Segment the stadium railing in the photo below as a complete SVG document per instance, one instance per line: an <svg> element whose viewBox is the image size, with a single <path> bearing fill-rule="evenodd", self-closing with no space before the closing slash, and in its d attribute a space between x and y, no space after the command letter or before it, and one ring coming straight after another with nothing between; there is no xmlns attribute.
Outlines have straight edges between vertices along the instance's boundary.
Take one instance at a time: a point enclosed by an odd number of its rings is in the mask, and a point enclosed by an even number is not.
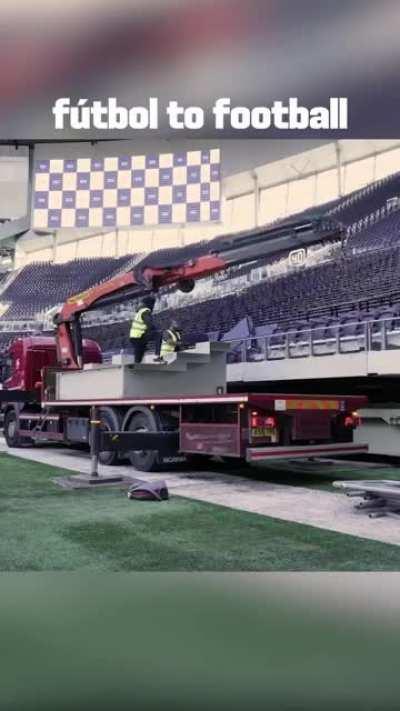
<svg viewBox="0 0 400 711"><path fill-rule="evenodd" d="M253 337L231 341L231 349L227 355L228 364L274 360L291 359L354 353L369 351L400 349L400 317L393 317L362 322L356 321L318 327L306 330L290 331L279 333L275 333L269 336Z"/></svg>

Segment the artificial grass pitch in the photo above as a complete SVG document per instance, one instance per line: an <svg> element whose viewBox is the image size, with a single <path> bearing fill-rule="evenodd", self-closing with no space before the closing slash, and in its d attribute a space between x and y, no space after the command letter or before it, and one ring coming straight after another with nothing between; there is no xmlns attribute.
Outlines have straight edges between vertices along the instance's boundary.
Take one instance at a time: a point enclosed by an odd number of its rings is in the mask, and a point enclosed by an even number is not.
<svg viewBox="0 0 400 711"><path fill-rule="evenodd" d="M50 479L70 472L3 454L0 458L0 571L147 571L335 571L400 570L400 547L230 509L176 497L161 503L128 500L126 492L117 489L69 491L59 489Z"/></svg>

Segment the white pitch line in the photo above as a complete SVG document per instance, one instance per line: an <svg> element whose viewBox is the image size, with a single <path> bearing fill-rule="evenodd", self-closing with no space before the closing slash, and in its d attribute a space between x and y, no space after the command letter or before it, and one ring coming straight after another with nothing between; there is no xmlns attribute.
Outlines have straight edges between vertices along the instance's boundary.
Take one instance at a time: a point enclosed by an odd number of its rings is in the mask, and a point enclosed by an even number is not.
<svg viewBox="0 0 400 711"><path fill-rule="evenodd" d="M111 467L102 465L98 468L102 475L117 473L126 474L150 481L166 479L170 491L176 495L251 513L302 524L376 541L400 545L400 521L389 518L370 519L366 512L354 510L354 499L348 499L345 495L300 487L271 483L219 472L179 472L145 473L136 471L130 466ZM9 450L2 437L0 440L0 451L6 452L13 456L73 471L90 473L90 457L84 453L65 448L29 448Z"/></svg>

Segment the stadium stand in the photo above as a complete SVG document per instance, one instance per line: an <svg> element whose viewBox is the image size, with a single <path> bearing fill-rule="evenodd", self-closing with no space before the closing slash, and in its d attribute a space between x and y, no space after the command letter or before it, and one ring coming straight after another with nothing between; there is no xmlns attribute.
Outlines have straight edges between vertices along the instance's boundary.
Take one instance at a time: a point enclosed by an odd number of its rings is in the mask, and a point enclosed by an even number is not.
<svg viewBox="0 0 400 711"><path fill-rule="evenodd" d="M367 214L371 213L384 205L389 199L400 195L400 172L370 184L363 188L352 193L339 201L333 207L329 207L326 214L336 218L345 225L349 226L356 222Z"/></svg>
<svg viewBox="0 0 400 711"><path fill-rule="evenodd" d="M336 258L316 266L303 268L272 279L264 280L237 293L212 299L180 308L163 310L155 316L158 327L163 329L173 317L178 320L189 342L203 339L212 332L213 338L222 337L244 318L249 316L256 332L276 334L276 338L289 330L292 335L311 328L316 329L316 336L327 338L335 325L340 327L340 334L346 336L356 332L366 320L399 316L400 311L400 247L368 250L361 254L352 254L351 250L344 249ZM92 327L87 334L99 341L105 350L124 348L127 343L129 325L128 321L120 323L109 323L106 328Z"/></svg>
<svg viewBox="0 0 400 711"><path fill-rule="evenodd" d="M383 210L371 215L364 219L359 229L354 228L349 230L349 235L347 241L347 247L353 251L370 250L380 250L391 246L395 247L399 241L400 231L400 212L398 209L394 211Z"/></svg>
<svg viewBox="0 0 400 711"><path fill-rule="evenodd" d="M389 319L398 327L400 316L400 211L396 198L400 195L400 173L396 173L346 196L296 214L290 219L317 215L322 218L338 220L346 229L346 239L341 248L325 255L321 264L313 262L275 272L269 268L287 262L288 252L278 252L267 259L255 261L249 265L232 269L210 281L206 287L193 293L202 300L179 307L173 293L161 296L155 323L163 329L173 317L178 320L188 342L209 338L237 338L242 334L268 335L272 344L278 345L288 332L292 341L301 343L305 329L313 328L313 338L328 341L339 328L340 336L351 338L357 336L366 320ZM188 259L231 239L232 235L222 235L209 242L202 241L186 246L183 251L175 248L159 250L146 256L130 255L118 258L99 258L77 259L66 263L34 262L23 268L7 281L9 274L0 275L0 304L4 307L0 322L23 322L33 318L40 319L47 310L62 302L69 296L111 277L137 263L173 265L177 255ZM127 347L130 316L134 308L133 304L102 313L100 325L83 324L85 335L99 341L105 351L116 351ZM0 347L5 343L9 334L0 332ZM276 221L274 225L284 224L287 219ZM257 282L253 277L258 269Z"/></svg>
<svg viewBox="0 0 400 711"><path fill-rule="evenodd" d="M66 298L108 278L128 267L134 257L130 255L118 258L107 258L79 259L61 264L55 264L48 262L30 264L23 268L8 287L0 295L0 302L8 307L2 316L2 320L27 320L38 316L55 305L63 302Z"/></svg>

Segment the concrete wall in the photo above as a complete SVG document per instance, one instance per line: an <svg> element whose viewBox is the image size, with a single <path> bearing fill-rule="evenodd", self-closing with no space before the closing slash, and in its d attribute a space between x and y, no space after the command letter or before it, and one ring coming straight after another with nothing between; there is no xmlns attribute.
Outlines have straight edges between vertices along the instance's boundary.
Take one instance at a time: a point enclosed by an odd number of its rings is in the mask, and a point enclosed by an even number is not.
<svg viewBox="0 0 400 711"><path fill-rule="evenodd" d="M174 397L186 395L214 395L219 387L225 391L226 383L226 344L214 344L206 343L197 344L196 349L180 352L167 364L154 364L150 358L138 366L125 364L127 359L133 364L133 357L117 356L110 365L88 366L82 371L57 373L56 382L56 399L67 400L133 398L143 398ZM122 358L125 362L117 363Z"/></svg>
<svg viewBox="0 0 400 711"><path fill-rule="evenodd" d="M28 158L26 149L21 148L17 150L10 148L6 151L6 155L0 155L0 218L8 218L15 219L23 217L27 214L28 189Z"/></svg>
<svg viewBox="0 0 400 711"><path fill-rule="evenodd" d="M376 351L318 356L313 356L302 358L287 358L280 360L273 360L250 363L240 363L228 365L228 382L243 382L293 380L309 380L367 376L371 374L384 375L400 375L400 351L390 350L388 351Z"/></svg>

